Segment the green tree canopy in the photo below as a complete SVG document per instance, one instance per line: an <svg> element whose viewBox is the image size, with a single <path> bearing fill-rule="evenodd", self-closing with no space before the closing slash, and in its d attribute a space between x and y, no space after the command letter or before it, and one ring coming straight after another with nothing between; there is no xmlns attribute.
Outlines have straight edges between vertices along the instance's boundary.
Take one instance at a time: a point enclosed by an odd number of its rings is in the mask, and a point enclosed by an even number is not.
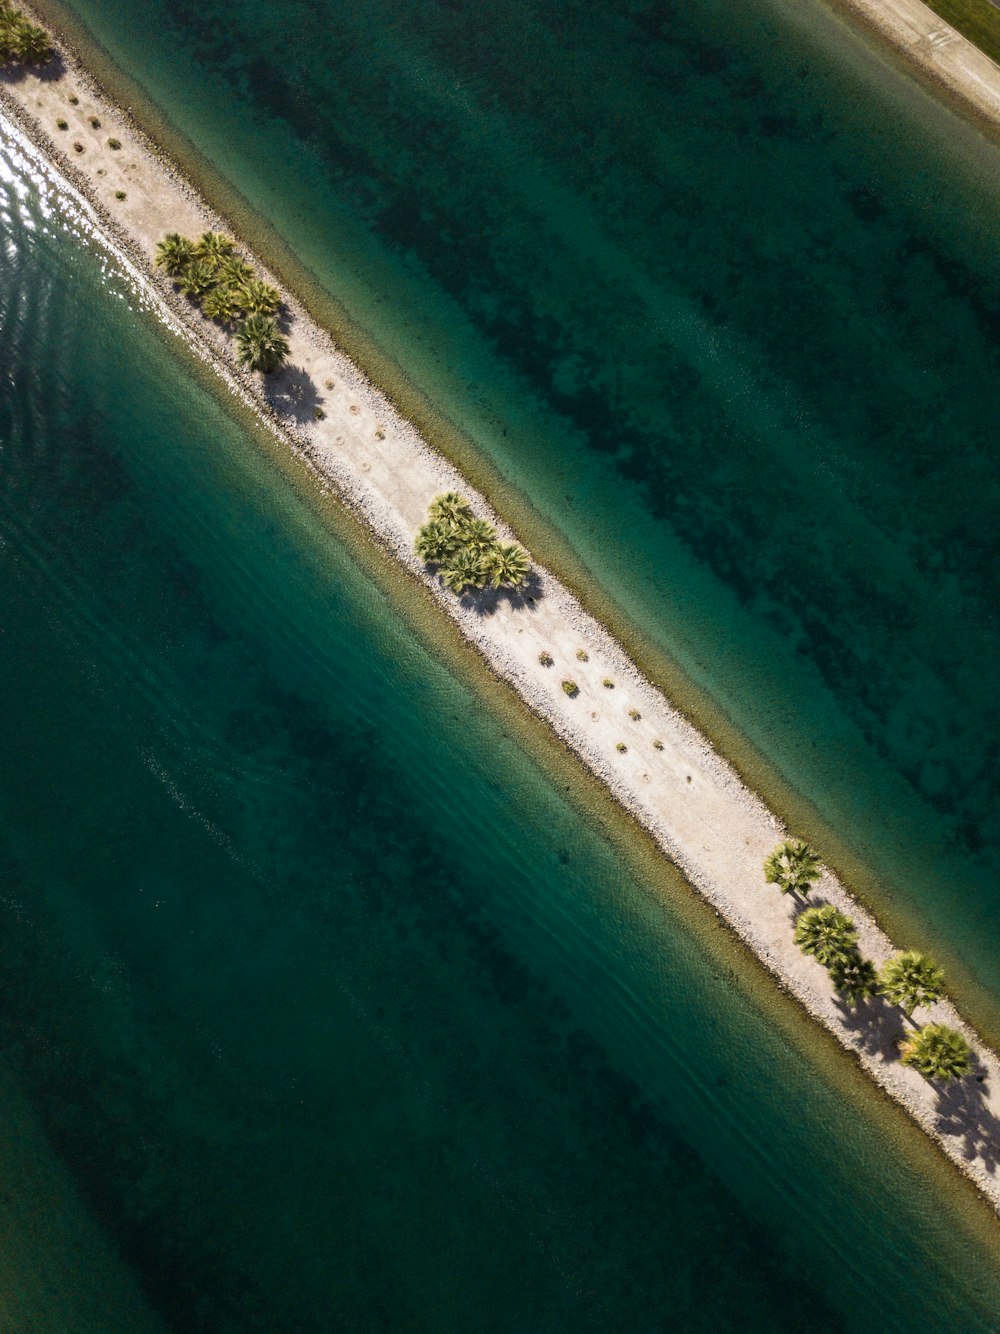
<svg viewBox="0 0 1000 1334"><path fill-rule="evenodd" d="M787 840L777 845L767 857L763 865L765 880L769 883L777 884L782 893L791 893L806 896L813 882L820 876L820 861L816 854L802 840Z"/></svg>
<svg viewBox="0 0 1000 1334"><path fill-rule="evenodd" d="M472 517L472 510L467 499L455 492L449 492L437 496L429 507L430 518L440 520L460 526Z"/></svg>
<svg viewBox="0 0 1000 1334"><path fill-rule="evenodd" d="M466 520L461 527L461 535L464 544L472 550L484 553L492 550L497 542L497 534L493 525L486 520L474 517Z"/></svg>
<svg viewBox="0 0 1000 1334"><path fill-rule="evenodd" d="M813 956L825 967L850 956L856 949L857 930L852 920L831 904L804 910L797 920L794 935L795 942L805 953Z"/></svg>
<svg viewBox="0 0 1000 1334"><path fill-rule="evenodd" d="M173 277L179 276L193 260L195 252L194 243L177 233L168 233L157 245L155 259L155 263Z"/></svg>
<svg viewBox="0 0 1000 1334"><path fill-rule="evenodd" d="M49 34L42 28L32 23L20 12L8 3L0 6L0 58L34 66L44 65L52 58L54 51Z"/></svg>
<svg viewBox="0 0 1000 1334"><path fill-rule="evenodd" d="M872 961L862 956L855 947L847 953L834 959L829 965L830 978L837 992L852 1005L857 1005L862 1001L870 998L878 992L878 973Z"/></svg>
<svg viewBox="0 0 1000 1334"><path fill-rule="evenodd" d="M216 284L216 279L214 266L206 261L195 258L184 267L177 277L178 286L183 294L195 300L199 300L207 294Z"/></svg>
<svg viewBox="0 0 1000 1334"><path fill-rule="evenodd" d="M244 310L250 315L272 315L278 310L281 301L280 294L274 287L255 278L251 278L242 285L239 291L239 298Z"/></svg>
<svg viewBox="0 0 1000 1334"><path fill-rule="evenodd" d="M448 560L455 555L462 546L462 538L460 530L454 525L440 520L432 520L422 526L418 533L415 545L416 552L420 559L428 564L437 564Z"/></svg>
<svg viewBox="0 0 1000 1334"><path fill-rule="evenodd" d="M927 1023L900 1045L902 1063L913 1067L927 1078L945 1082L966 1076L971 1071L973 1052L967 1041L958 1031L940 1023Z"/></svg>
<svg viewBox="0 0 1000 1334"><path fill-rule="evenodd" d="M481 555L463 547L449 562L442 576L446 585L451 591L460 594L469 588L484 588L489 576L489 570Z"/></svg>
<svg viewBox="0 0 1000 1334"><path fill-rule="evenodd" d="M240 318L243 312L237 294L232 287L226 284L219 284L206 293L201 302L201 308L207 318L225 323L230 323Z"/></svg>
<svg viewBox="0 0 1000 1334"><path fill-rule="evenodd" d="M289 353L289 345L273 319L262 315L251 315L243 322L236 334L239 362L246 368L268 374L278 370Z"/></svg>
<svg viewBox="0 0 1000 1334"><path fill-rule="evenodd" d="M233 255L235 246L232 240L220 234L207 231L200 238L195 247L195 257L210 264L217 270L224 260Z"/></svg>
<svg viewBox="0 0 1000 1334"><path fill-rule="evenodd" d="M496 588L502 585L519 586L524 582L531 568L530 556L520 547L514 544L498 543L488 555L491 585Z"/></svg>
<svg viewBox="0 0 1000 1334"><path fill-rule="evenodd" d="M918 1006L931 1004L944 994L945 985L943 971L930 957L917 951L907 951L896 955L885 963L880 970L879 979L881 991L891 1003L899 1006L909 1018Z"/></svg>

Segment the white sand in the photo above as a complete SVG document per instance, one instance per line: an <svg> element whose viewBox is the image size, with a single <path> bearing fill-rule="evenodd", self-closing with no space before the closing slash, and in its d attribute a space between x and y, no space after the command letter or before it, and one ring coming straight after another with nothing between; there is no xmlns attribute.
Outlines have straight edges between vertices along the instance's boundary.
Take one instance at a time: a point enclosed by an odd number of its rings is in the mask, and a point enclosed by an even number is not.
<svg viewBox="0 0 1000 1334"><path fill-rule="evenodd" d="M450 488L468 495L478 513L497 519L443 457L439 457L291 299L291 367L307 372L327 415L323 421L272 412L259 377L239 374L230 341L189 306L151 266L155 243L168 230L195 236L207 228L232 233L129 121L109 104L68 54L64 76L51 82L29 76L0 90L0 105L59 172L82 215L134 269L164 320L182 328L238 395L259 412L279 437L311 459L320 480L365 520L385 547L410 569L490 664L607 785L786 988L855 1055L877 1083L909 1111L1000 1211L1000 1063L966 1027L950 1004L938 1004L920 1015L962 1027L978 1050L984 1081L966 1080L946 1106L939 1091L898 1061L899 1015L877 1004L870 1020L858 1026L840 1006L824 969L801 953L792 942L792 903L763 882L761 862L783 831L763 803L638 671L611 637L548 572L539 569L539 597L520 607L501 599L489 616L445 592L412 556L412 540L435 494ZM893 945L831 874L825 874L813 897L834 903L856 918L864 952L879 962L895 951ZM566 677L579 683L579 696L570 700L560 687ZM556 659L551 669L537 662L544 650ZM293 376L281 373L276 388L288 388ZM122 142L120 152L106 146L111 135ZM69 121L69 131L55 129L59 117ZM124 203L113 198L118 188L128 192ZM585 664L575 657L580 648L590 656ZM901 10L909 0L891 0Z"/></svg>
<svg viewBox="0 0 1000 1334"><path fill-rule="evenodd" d="M827 2L850 11L916 64L925 75L944 87L977 118L988 123L994 129L1000 126L1000 67L975 45L959 33L920 0L827 0Z"/></svg>

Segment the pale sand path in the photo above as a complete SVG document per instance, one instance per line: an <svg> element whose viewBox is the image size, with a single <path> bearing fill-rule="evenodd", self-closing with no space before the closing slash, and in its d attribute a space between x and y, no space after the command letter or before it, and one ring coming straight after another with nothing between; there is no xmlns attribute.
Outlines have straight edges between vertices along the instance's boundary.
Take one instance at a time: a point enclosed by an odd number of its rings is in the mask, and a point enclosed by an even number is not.
<svg viewBox="0 0 1000 1334"><path fill-rule="evenodd" d="M470 496L477 511L494 519L487 503L433 450L291 300L291 365L310 378L327 416L314 422L311 411L272 413L258 378L238 374L230 342L191 308L151 266L155 243L167 230L196 235L207 228L230 231L125 117L108 104L70 56L63 77L48 82L33 76L0 87L3 111L20 122L26 165L38 177L51 170L32 142L56 165L61 199L74 198L78 220L115 249L163 318L184 332L238 395L288 444L305 452L322 481L368 523L381 542L420 580L490 664L599 776L788 990L856 1056L877 1083L908 1110L1000 1210L1000 1061L979 1042L948 1003L921 1014L964 1028L980 1054L979 1080L964 1081L957 1099L947 1100L920 1076L899 1064L895 1045L902 1029L898 1013L878 1003L862 1022L841 1009L824 969L801 953L792 942L792 903L763 882L761 862L782 831L777 820L705 741L640 674L605 630L546 571L538 569L538 598L517 607L501 598L491 615L446 593L412 556L413 537L435 493L454 488ZM814 897L838 904L859 922L863 950L879 962L894 951L890 941L829 873ZM579 682L580 696L570 700L560 688L564 677ZM294 372L276 377L278 393L294 382ZM556 659L551 669L537 662L543 649ZM121 140L120 152L106 146L109 136ZM125 202L114 201L117 188L128 192ZM585 664L575 658L581 647L590 655ZM55 129L59 118L69 121L69 131Z"/></svg>
<svg viewBox="0 0 1000 1334"><path fill-rule="evenodd" d="M1000 67L978 48L920 0L825 0L830 5L851 11L920 67L925 74L946 87L978 116L1000 129Z"/></svg>

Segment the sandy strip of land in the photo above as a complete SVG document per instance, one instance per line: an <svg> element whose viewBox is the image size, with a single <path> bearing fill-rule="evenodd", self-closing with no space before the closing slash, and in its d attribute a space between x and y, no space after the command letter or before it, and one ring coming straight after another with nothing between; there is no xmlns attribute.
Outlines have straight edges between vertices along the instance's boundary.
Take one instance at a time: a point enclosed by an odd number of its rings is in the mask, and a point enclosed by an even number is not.
<svg viewBox="0 0 1000 1334"><path fill-rule="evenodd" d="M920 0L826 0L835 6L851 12L919 67L924 74L945 88L977 118L1000 131L1000 66Z"/></svg>
<svg viewBox="0 0 1000 1334"><path fill-rule="evenodd" d="M602 780L787 990L859 1060L877 1083L908 1110L1000 1211L1000 1064L947 1003L921 1014L963 1028L980 1053L977 1074L946 1095L899 1063L897 1045L904 1027L898 1012L878 1002L856 1015L840 1004L824 969L798 950L791 939L794 905L762 880L762 861L782 832L777 820L700 735L639 672L612 638L548 572L538 567L532 598L457 599L413 557L413 538L433 497L444 490L460 490L509 537L515 537L448 462L436 453L290 297L290 367L267 384L238 370L231 340L200 316L152 266L155 244L169 230L195 236L207 229L231 231L129 119L109 104L71 55L65 51L59 77L26 76L0 85L0 110L19 146L23 167L108 245L166 323L184 331L194 347L279 437L310 460L318 479L368 524L383 546L410 570L490 665ZM863 950L878 962L895 952L893 944L831 874L825 874L813 898L834 903L857 919ZM563 692L565 678L579 683L576 698ZM543 651L555 659L550 668L538 662ZM264 265L244 251L272 282Z"/></svg>

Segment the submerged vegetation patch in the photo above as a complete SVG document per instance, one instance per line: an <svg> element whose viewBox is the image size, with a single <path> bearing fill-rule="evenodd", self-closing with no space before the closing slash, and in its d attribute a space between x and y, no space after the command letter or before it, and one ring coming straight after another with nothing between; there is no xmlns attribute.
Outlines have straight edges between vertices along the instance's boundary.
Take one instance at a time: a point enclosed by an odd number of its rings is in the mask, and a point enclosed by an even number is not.
<svg viewBox="0 0 1000 1334"><path fill-rule="evenodd" d="M254 269L235 253L235 242L218 233L207 232L196 242L177 233L169 233L158 243L155 261L174 281L180 291L199 306L206 317L231 330L235 334L239 363L250 370L268 374L280 369L288 355L289 346L280 329L276 318L281 306L280 292L260 279Z"/></svg>
<svg viewBox="0 0 1000 1334"><path fill-rule="evenodd" d="M437 497L429 508L429 519L419 530L415 543L416 553L425 564L442 566L442 580L453 593L461 594L470 589L518 587L524 583L531 569L530 558L524 549L515 544L501 542L492 524L475 516L466 498L450 491Z"/></svg>

